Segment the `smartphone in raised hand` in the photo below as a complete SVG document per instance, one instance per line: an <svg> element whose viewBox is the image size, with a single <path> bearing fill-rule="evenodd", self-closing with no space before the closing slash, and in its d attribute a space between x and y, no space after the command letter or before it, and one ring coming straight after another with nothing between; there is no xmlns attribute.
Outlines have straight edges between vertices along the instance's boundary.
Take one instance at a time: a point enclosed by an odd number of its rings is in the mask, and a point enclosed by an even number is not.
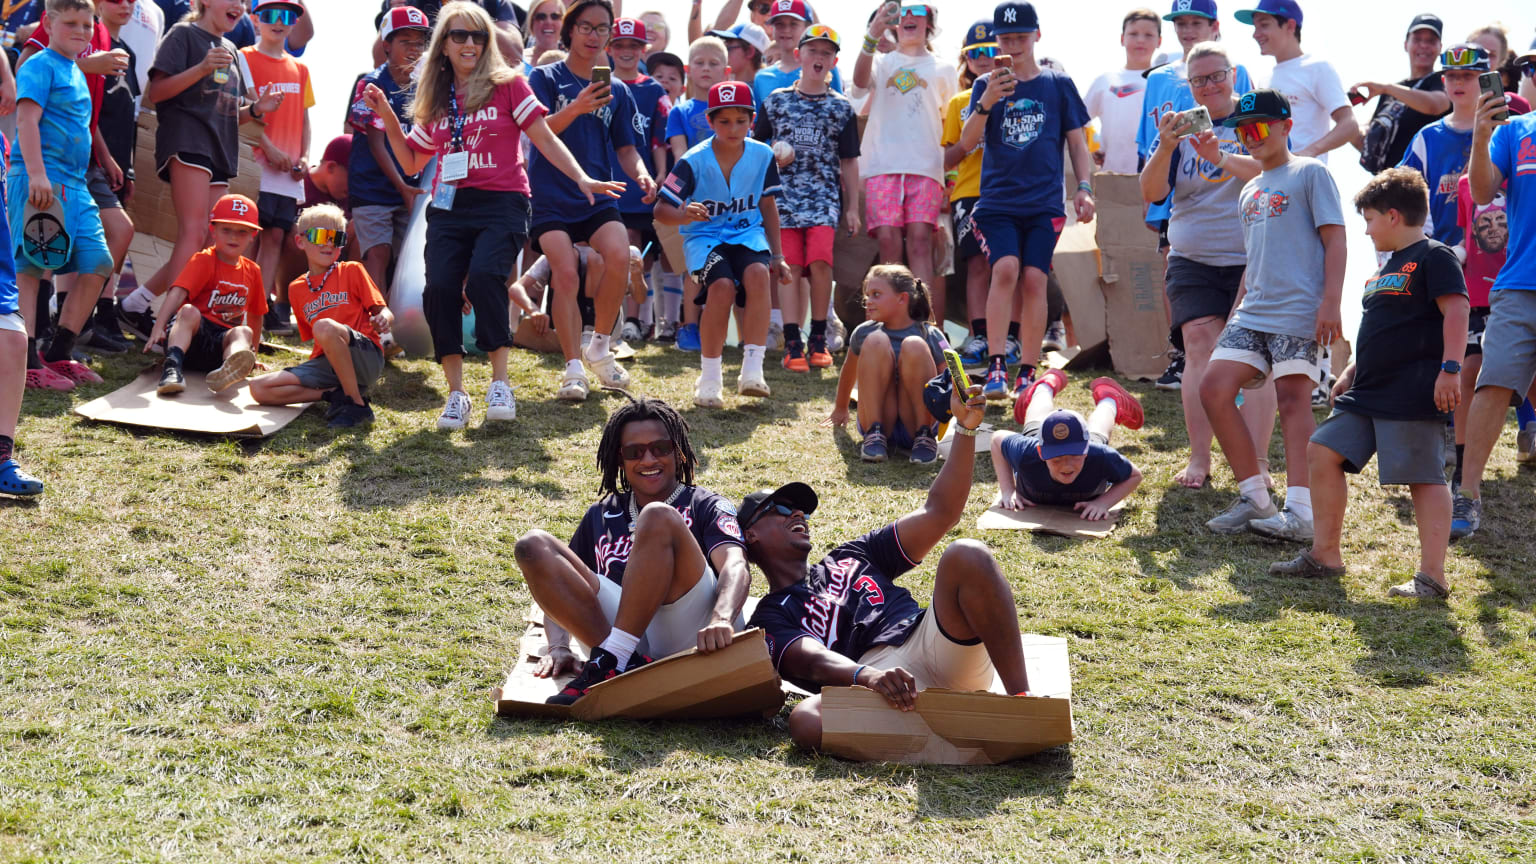
<svg viewBox="0 0 1536 864"><path fill-rule="evenodd" d="M606 66L594 66L592 69L592 77L591 79L594 84L600 84L611 87L611 68Z"/></svg>
<svg viewBox="0 0 1536 864"><path fill-rule="evenodd" d="M1494 94L1502 96L1505 92L1501 75L1496 71L1490 71L1479 74L1479 86L1483 94ZM1499 122L1509 121L1509 115L1507 107L1491 119Z"/></svg>

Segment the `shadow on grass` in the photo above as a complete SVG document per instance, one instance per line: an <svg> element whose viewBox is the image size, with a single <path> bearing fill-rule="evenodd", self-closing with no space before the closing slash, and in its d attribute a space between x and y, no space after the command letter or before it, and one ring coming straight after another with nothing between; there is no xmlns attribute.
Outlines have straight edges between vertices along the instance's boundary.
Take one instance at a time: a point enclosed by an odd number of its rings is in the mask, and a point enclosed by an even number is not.
<svg viewBox="0 0 1536 864"><path fill-rule="evenodd" d="M855 779L870 784L883 784L897 789L915 785L917 792L915 819L972 819L993 814L1009 802L1021 798L1046 798L1058 805L1062 803L1075 775L1074 760L1070 747L1057 747L1013 762L992 766L913 765L850 762L835 757L794 752L790 762L813 764L815 778L821 781Z"/></svg>
<svg viewBox="0 0 1536 864"><path fill-rule="evenodd" d="M1519 470L1510 478L1486 476L1480 487L1483 504L1480 528L1474 536L1453 545L1452 554L1476 559L1484 570L1487 589L1475 597L1476 618L1489 645L1497 650L1522 636L1506 631L1506 620L1514 613L1530 613L1536 606L1536 587L1529 578L1533 565L1529 515L1536 510L1536 475L1528 470ZM1466 590L1453 584L1453 590Z"/></svg>

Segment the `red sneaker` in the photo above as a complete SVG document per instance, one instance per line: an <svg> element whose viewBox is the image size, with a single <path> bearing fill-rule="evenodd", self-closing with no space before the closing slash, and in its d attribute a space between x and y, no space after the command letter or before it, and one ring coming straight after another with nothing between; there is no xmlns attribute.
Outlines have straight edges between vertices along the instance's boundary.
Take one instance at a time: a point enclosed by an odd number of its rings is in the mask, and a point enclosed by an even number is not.
<svg viewBox="0 0 1536 864"><path fill-rule="evenodd" d="M65 392L73 390L75 386L75 382L45 366L34 369L26 369L25 386L29 389L47 389Z"/></svg>
<svg viewBox="0 0 1536 864"><path fill-rule="evenodd" d="M1049 387L1054 395L1059 395L1064 389L1067 383L1067 377L1064 372L1058 369L1050 369L1034 380L1028 387L1023 390L1015 401L1014 408L1014 419L1020 426L1024 425L1028 406L1033 394L1038 387L1045 385Z"/></svg>
<svg viewBox="0 0 1536 864"><path fill-rule="evenodd" d="M782 364L783 368L790 372L803 373L808 372L810 367L801 344L797 340L786 343Z"/></svg>
<svg viewBox="0 0 1536 864"><path fill-rule="evenodd" d="M1144 421L1144 415L1142 407L1138 400L1116 381L1107 377L1101 377L1090 383L1092 396L1095 403L1107 398L1115 399L1117 411L1115 420L1117 424L1133 430L1142 428Z"/></svg>
<svg viewBox="0 0 1536 864"><path fill-rule="evenodd" d="M834 363L834 359L827 349L826 339L813 337L809 342L808 358L809 366L817 368L830 368Z"/></svg>

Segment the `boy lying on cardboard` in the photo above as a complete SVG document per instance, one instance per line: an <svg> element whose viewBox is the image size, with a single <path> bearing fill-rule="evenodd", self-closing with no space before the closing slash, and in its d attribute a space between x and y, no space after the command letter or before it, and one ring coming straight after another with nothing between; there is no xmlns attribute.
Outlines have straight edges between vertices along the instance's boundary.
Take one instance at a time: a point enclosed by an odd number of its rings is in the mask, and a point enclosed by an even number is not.
<svg viewBox="0 0 1536 864"><path fill-rule="evenodd" d="M958 540L943 551L937 568L931 608L925 610L894 580L917 565L961 518L971 489L976 431L985 409L977 386L966 403L952 392L950 406L959 429L950 454L921 507L891 524L836 547L814 565L807 565L812 545L808 520L819 504L812 488L797 482L747 495L738 512L749 560L765 573L771 590L758 605L749 625L765 629L769 652L780 675L813 692L826 685L860 685L882 694L894 708L911 711L918 691L931 687L971 690L989 690L996 672L1010 693L1025 695L1028 683L1012 589L986 546L973 540ZM817 750L822 740L821 697L806 698L792 711L789 727L796 745Z"/></svg>

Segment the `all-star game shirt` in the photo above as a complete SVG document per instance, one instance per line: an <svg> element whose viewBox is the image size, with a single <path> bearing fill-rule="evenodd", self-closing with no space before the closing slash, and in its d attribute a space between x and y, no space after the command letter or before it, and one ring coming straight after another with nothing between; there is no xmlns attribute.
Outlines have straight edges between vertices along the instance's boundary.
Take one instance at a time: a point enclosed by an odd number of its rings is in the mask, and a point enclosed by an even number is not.
<svg viewBox="0 0 1536 864"><path fill-rule="evenodd" d="M457 187L530 194L529 175L524 169L520 145L521 134L536 120L548 113L523 77L519 75L496 88L488 103L465 117L462 132L463 149L469 153L468 175L457 183ZM453 122L449 111L432 124L416 125L407 136L407 143L413 150L424 154L445 153L453 151ZM440 158L432 189L434 193L441 180L444 160ZM454 94L460 110L465 110L461 94Z"/></svg>
<svg viewBox="0 0 1536 864"><path fill-rule="evenodd" d="M729 181L725 178L714 152L715 139L711 138L689 150L677 164L661 186L659 196L668 203L683 209L690 202L702 203L712 216L707 222L689 222L680 228L685 242L686 263L689 273L702 270L711 251L721 245L732 244L763 252L770 251L759 205L762 197L780 195L782 189L771 148L759 140L745 139L743 152L734 166Z"/></svg>
<svg viewBox="0 0 1536 864"><path fill-rule="evenodd" d="M382 350L381 340L372 322L369 310L385 306L385 301L361 262L338 262L320 280L301 275L290 284L289 297L301 341L312 341L314 323L323 319L335 320L362 334ZM311 359L324 353L317 343L311 353Z"/></svg>
<svg viewBox="0 0 1536 864"><path fill-rule="evenodd" d="M634 118L636 107L630 87L614 78L611 82L611 101L595 111L577 117L559 136L586 174L594 180L635 183L621 171L615 174L613 153L621 148L642 145L635 135ZM581 223L600 210L613 207L612 200L602 196L592 205L573 181L562 173L536 149L530 158L529 177L537 192L533 197L533 226ZM557 113L575 101L591 81L576 75L565 62L536 67L528 76L528 85L550 113Z"/></svg>
<svg viewBox="0 0 1536 864"><path fill-rule="evenodd" d="M981 180L981 197L976 209L978 215L995 213L1022 216L1048 215L1060 218L1065 215L1062 192L1063 150L1068 132L1086 126L1091 119L1073 81L1066 76L1043 66L1037 76L1027 81L1019 81L1010 97L998 101L987 118ZM993 72L974 82L970 106L972 113L978 109Z"/></svg>
<svg viewBox="0 0 1536 864"><path fill-rule="evenodd" d="M568 546L594 574L620 585L632 550L633 525L629 508L633 492L607 496L589 508ZM672 505L679 513L708 561L715 549L725 544L744 545L734 505L717 493L701 487L684 486Z"/></svg>
<svg viewBox="0 0 1536 864"><path fill-rule="evenodd" d="M234 266L219 259L213 247L196 252L172 285L187 290L189 303L199 310L205 320L226 329L245 324L249 312L259 317L269 310L262 280L261 268L253 261L243 256Z"/></svg>
<svg viewBox="0 0 1536 864"><path fill-rule="evenodd" d="M759 603L748 625L764 629L770 656L778 670L786 650L802 638L813 638L834 652L855 661L874 647L903 644L925 613L908 591L894 581L920 563L910 559L901 545L895 523L833 548L822 560L810 567L805 579L767 594ZM821 686L812 682L794 681L797 685L814 692Z"/></svg>
<svg viewBox="0 0 1536 864"><path fill-rule="evenodd" d="M842 160L860 157L860 145L856 114L848 99L839 93L829 91L820 95L805 95L790 86L771 92L762 102L756 118L754 136L763 142L786 141L794 148L794 159L780 170L784 193L779 200L782 227L792 229L838 225L840 218Z"/></svg>

